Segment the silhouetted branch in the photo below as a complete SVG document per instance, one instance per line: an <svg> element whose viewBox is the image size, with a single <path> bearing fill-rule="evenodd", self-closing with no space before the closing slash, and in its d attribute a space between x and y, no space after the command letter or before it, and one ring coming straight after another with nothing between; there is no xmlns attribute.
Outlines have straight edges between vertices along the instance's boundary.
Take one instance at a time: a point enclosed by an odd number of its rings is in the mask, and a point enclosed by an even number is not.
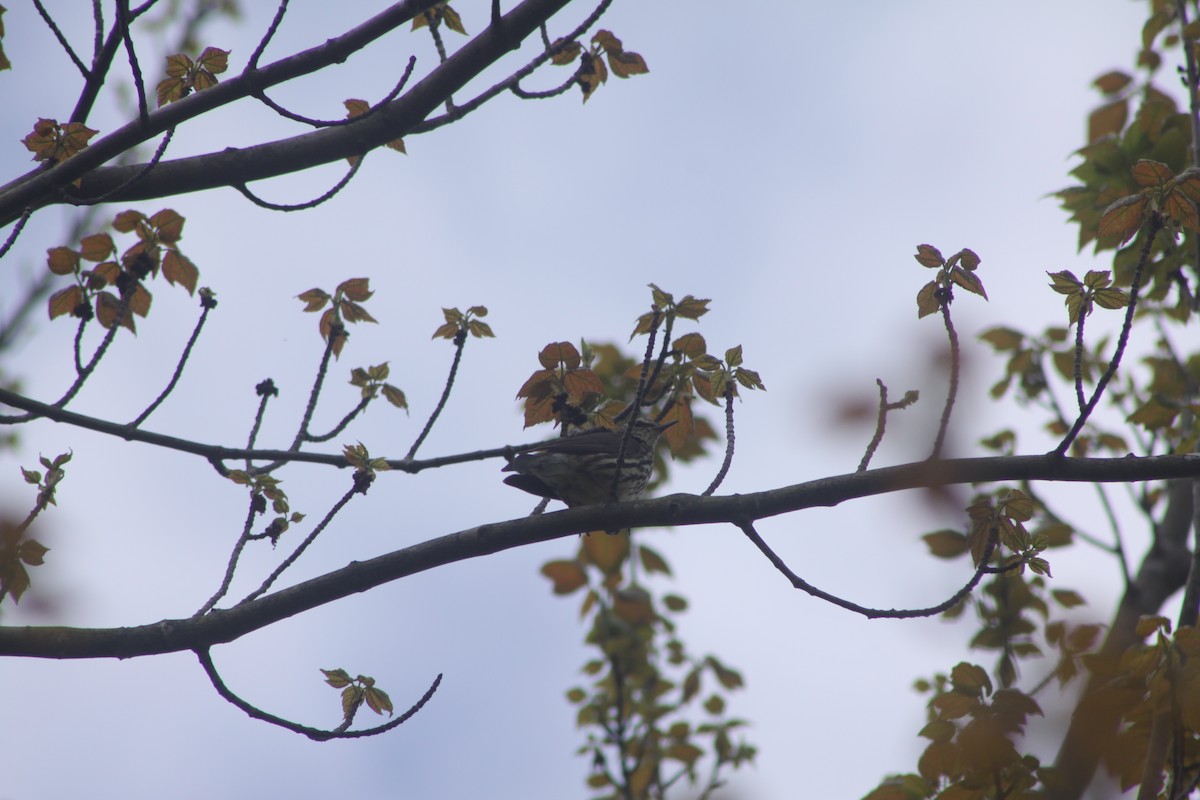
<svg viewBox="0 0 1200 800"><path fill-rule="evenodd" d="M370 118L350 125L318 130L275 142L166 162L120 199L125 201L158 197L288 174L362 153L413 132L440 103L495 62L541 24L568 4L569 0L524 0L503 17L503 24L479 33L403 95ZM93 142L87 148L47 170L37 169L0 188L0 224L8 224L25 208L57 202L56 190L83 179L75 196L83 198L99 195L124 182L138 167L104 167L100 166L145 140L179 124L259 91L345 60L350 55L434 5L437 0L402 0L359 26L316 47L216 85L153 111L147 124L137 120Z"/></svg>
<svg viewBox="0 0 1200 800"><path fill-rule="evenodd" d="M346 566L230 609L215 609L202 617L111 629L87 629L63 627L0 627L0 655L54 658L124 658L197 649L235 640L251 632L325 604L406 577L460 561L595 530L619 530L632 527L681 526L721 523L738 525L807 508L834 506L858 498L934 486L1029 479L1080 482L1119 482L1200 477L1200 457L1191 455L1138 458L1084 459L1046 455L925 461L826 478L767 491L716 497L702 497L678 494L660 498L580 507L469 528ZM1148 602L1165 584L1149 584L1144 599Z"/></svg>
<svg viewBox="0 0 1200 800"><path fill-rule="evenodd" d="M251 491L247 514L242 530L229 558L221 584L215 593L199 608L192 618L204 615L214 608L221 598L225 596L232 582L242 552L249 541L254 519L261 511L261 507L256 496Z"/></svg>

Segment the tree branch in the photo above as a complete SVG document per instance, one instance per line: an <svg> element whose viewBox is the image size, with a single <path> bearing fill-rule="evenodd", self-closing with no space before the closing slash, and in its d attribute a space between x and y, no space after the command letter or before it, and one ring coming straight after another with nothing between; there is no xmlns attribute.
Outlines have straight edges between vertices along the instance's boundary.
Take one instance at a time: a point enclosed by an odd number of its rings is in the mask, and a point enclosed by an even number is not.
<svg viewBox="0 0 1200 800"><path fill-rule="evenodd" d="M231 609L215 610L201 618L163 621L138 627L107 629L81 629L65 627L0 627L0 655L52 658L124 658L200 649L232 640L303 612L405 577L459 561L594 530L618 530L630 527L731 523L736 525L807 508L834 506L852 499L936 485L1021 480L1123 482L1200 476L1200 457L1190 455L1115 459L1082 459L1045 455L927 461L828 478L762 492L709 498L678 494L656 499L584 507L473 527L345 567Z"/></svg>
<svg viewBox="0 0 1200 800"><path fill-rule="evenodd" d="M274 142L164 162L133 188L112 198L116 201L142 200L243 183L290 173L364 153L406 134L451 96L568 4L569 0L526 0L503 17L503 25L486 28L399 98L369 117L341 127L324 129ZM8 225L28 206L38 207L63 202L58 190L66 191L74 181L82 179L81 186L70 195L83 200L108 192L128 179L140 166L100 167L109 160L169 128L264 89L342 61L371 42L412 19L414 15L434 5L437 0L404 0L350 31L319 46L236 77L161 108L149 115L148 122L132 122L50 169L37 169L0 189L0 225Z"/></svg>

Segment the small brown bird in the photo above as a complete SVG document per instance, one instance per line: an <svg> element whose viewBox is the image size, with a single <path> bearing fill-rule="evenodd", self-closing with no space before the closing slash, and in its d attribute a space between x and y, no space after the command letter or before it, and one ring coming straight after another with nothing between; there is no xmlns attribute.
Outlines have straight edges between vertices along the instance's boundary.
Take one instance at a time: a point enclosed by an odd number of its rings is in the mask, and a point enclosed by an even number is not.
<svg viewBox="0 0 1200 800"><path fill-rule="evenodd" d="M630 424L633 428L626 443L616 487L616 501L634 500L644 492L653 471L654 447L660 435L675 422L660 424L640 419L616 429L594 428L549 441L513 458L503 471L519 473L505 478L505 483L535 495L560 500L570 507L607 503L613 501L613 481L622 441Z"/></svg>

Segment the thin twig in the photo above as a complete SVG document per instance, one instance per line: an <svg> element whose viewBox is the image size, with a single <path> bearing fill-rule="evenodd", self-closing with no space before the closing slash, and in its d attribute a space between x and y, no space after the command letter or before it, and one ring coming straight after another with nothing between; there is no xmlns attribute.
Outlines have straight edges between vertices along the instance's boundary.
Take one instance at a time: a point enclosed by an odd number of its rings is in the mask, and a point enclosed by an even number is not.
<svg viewBox="0 0 1200 800"><path fill-rule="evenodd" d="M721 484L729 471L734 453L735 437L733 403L735 384L731 381L726 385L725 400L726 446L724 459L718 472L711 484L703 491L702 496L711 496Z"/></svg>
<svg viewBox="0 0 1200 800"><path fill-rule="evenodd" d="M317 198L307 202L293 205L277 204L271 203L256 196L248 189L245 183L233 184L233 188L237 189L240 193L254 204L266 209L289 212L309 209L317 206L329 200L343 189L356 174L365 159L365 154L356 157L349 170L338 183Z"/></svg>
<svg viewBox="0 0 1200 800"><path fill-rule="evenodd" d="M216 305L203 296L201 301L203 308L202 313L186 345L169 382L160 395L133 421L129 423L131 427L139 427L157 408L163 402L176 386L192 350L204 325L210 310Z"/></svg>
<svg viewBox="0 0 1200 800"><path fill-rule="evenodd" d="M374 397L368 396L360 399L359 403L338 422L330 431L322 435L306 434L305 441L313 443L322 443L330 440L341 433L358 415L364 411L371 402Z"/></svg>
<svg viewBox="0 0 1200 800"><path fill-rule="evenodd" d="M362 480L356 477L354 485L339 498L309 535L296 547L264 581L260 586L240 601L237 605L245 605L266 592L282 574L287 569L292 565L326 528L336 515L356 494L365 493Z"/></svg>
<svg viewBox="0 0 1200 800"><path fill-rule="evenodd" d="M417 451L430 432L432 427L447 403L461 360L468 334L467 330L459 330L455 336L456 349L445 385L440 398L423 429L412 445L405 457L405 461L410 461L414 458Z"/></svg>
<svg viewBox="0 0 1200 800"><path fill-rule="evenodd" d="M277 31L288 8L288 0L281 0L273 18L247 63L246 72L255 70L265 50Z"/></svg>
<svg viewBox="0 0 1200 800"><path fill-rule="evenodd" d="M1098 382L1089 401L1081 411L1068 433L1053 453L1060 456L1064 455L1092 413L1119 365L1129 338L1140 289L1141 280L1154 241L1163 223L1162 215L1155 212L1143 232L1145 237L1132 280L1125 317L1114 354L1108 366Z"/></svg>
<svg viewBox="0 0 1200 800"><path fill-rule="evenodd" d="M316 741L347 738L359 738L381 734L397 727L405 722L418 712L432 697L440 685L443 675L439 673L425 694L407 711L385 724L372 728L355 731L327 731L297 724L263 711L237 696L225 685L215 667L208 647L194 651L214 688L221 697L254 718L306 736Z"/></svg>
<svg viewBox="0 0 1200 800"><path fill-rule="evenodd" d="M934 616L952 608L969 595L985 574L1000 570L987 566L998 542L998 528L993 528L975 571L970 580L950 598L934 606L917 609L881 609L865 607L836 596L812 586L790 570L780 557L768 546L755 529L751 521L737 523L744 533L791 583L793 587L845 609L862 615L870 619L882 618L903 619Z"/></svg>
<svg viewBox="0 0 1200 800"><path fill-rule="evenodd" d="M79 71L82 77L87 81L91 76L91 72L78 56L40 0L33 0L36 9L43 20L50 29L69 58Z"/></svg>
<svg viewBox="0 0 1200 800"><path fill-rule="evenodd" d="M19 236L32 214L34 209L28 206L22 213L14 225L8 237L2 246L0 246L0 258L3 258L9 251Z"/></svg>
<svg viewBox="0 0 1200 800"><path fill-rule="evenodd" d="M231 584L242 553L246 545L250 540L250 535L254 519L260 512L259 500L251 491L248 511L242 531L230 555L222 581L215 593L194 613L193 618L202 616L214 608L216 604L226 595Z"/></svg>
<svg viewBox="0 0 1200 800"><path fill-rule="evenodd" d="M1081 413L1086 404L1083 388L1083 358L1084 348L1083 344L1084 338L1084 322L1086 317L1081 307L1076 324L1076 333L1073 372L1078 409Z"/></svg>
<svg viewBox="0 0 1200 800"><path fill-rule="evenodd" d="M318 128L343 126L359 122L373 115L399 96L410 78L415 67L416 60L415 56L410 56L407 66L398 82L388 94L361 114L353 117L331 120L324 120L312 118L297 114L283 107L271 99L262 91L253 92L253 96L283 117Z"/></svg>
<svg viewBox="0 0 1200 800"><path fill-rule="evenodd" d="M951 362L947 397L942 414L932 453L929 459L940 459L958 389L959 379L960 357L958 336L951 320L950 309L951 296L949 285L944 290L946 294L945 298L941 301L940 306L949 341Z"/></svg>
<svg viewBox="0 0 1200 800"><path fill-rule="evenodd" d="M146 97L144 81L130 32L131 24L129 6L129 0L117 0L116 5L117 24L121 31L122 38L129 61L138 102L139 119L145 125L149 120L149 111Z"/></svg>

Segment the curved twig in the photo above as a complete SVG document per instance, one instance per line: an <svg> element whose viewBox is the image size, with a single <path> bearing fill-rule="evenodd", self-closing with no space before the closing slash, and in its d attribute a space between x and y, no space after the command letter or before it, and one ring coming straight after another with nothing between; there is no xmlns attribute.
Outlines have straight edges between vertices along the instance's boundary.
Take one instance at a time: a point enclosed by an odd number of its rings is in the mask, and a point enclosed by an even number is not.
<svg viewBox="0 0 1200 800"><path fill-rule="evenodd" d="M711 496L721 484L726 476L731 465L734 452L735 440L733 401L735 385L731 380L727 385L725 397L726 445L725 455L721 467L711 484L702 492L702 496Z"/></svg>
<svg viewBox="0 0 1200 800"><path fill-rule="evenodd" d="M426 424L406 455L405 460L410 461L414 458L417 451L430 432L432 427L447 403L449 395L453 386L468 336L467 330L460 330L455 337L456 350L442 394Z"/></svg>
<svg viewBox="0 0 1200 800"><path fill-rule="evenodd" d="M972 576L964 585L948 599L934 606L916 609L882 609L865 607L826 592L806 582L787 567L786 563L768 546L754 528L753 524L749 521L737 523L742 531L792 584L795 588L849 611L860 614L870 619L907 619L932 616L945 612L966 598L982 579L984 575L1003 570L987 566L997 545L999 529L995 527L990 531L988 541ZM1019 562L1010 568L1019 566Z"/></svg>
<svg viewBox="0 0 1200 800"><path fill-rule="evenodd" d="M225 685L214 665L208 648L202 648L194 651L214 688L221 697L253 718L302 734L315 741L326 741L334 739L359 738L376 735L392 730L405 722L417 713L432 697L440 685L443 676L439 673L425 694L411 707L401 715L380 726L356 731L332 731L313 728L289 721L263 711L237 696Z"/></svg>
<svg viewBox="0 0 1200 800"><path fill-rule="evenodd" d="M256 205L269 210L285 211L285 212L305 210L315 207L329 200L343 189L356 174L365 159L365 153L354 158L348 172L330 189L313 200L298 204L291 205L271 203L256 196L246 187L245 183L236 183L231 185L245 197Z"/></svg>

